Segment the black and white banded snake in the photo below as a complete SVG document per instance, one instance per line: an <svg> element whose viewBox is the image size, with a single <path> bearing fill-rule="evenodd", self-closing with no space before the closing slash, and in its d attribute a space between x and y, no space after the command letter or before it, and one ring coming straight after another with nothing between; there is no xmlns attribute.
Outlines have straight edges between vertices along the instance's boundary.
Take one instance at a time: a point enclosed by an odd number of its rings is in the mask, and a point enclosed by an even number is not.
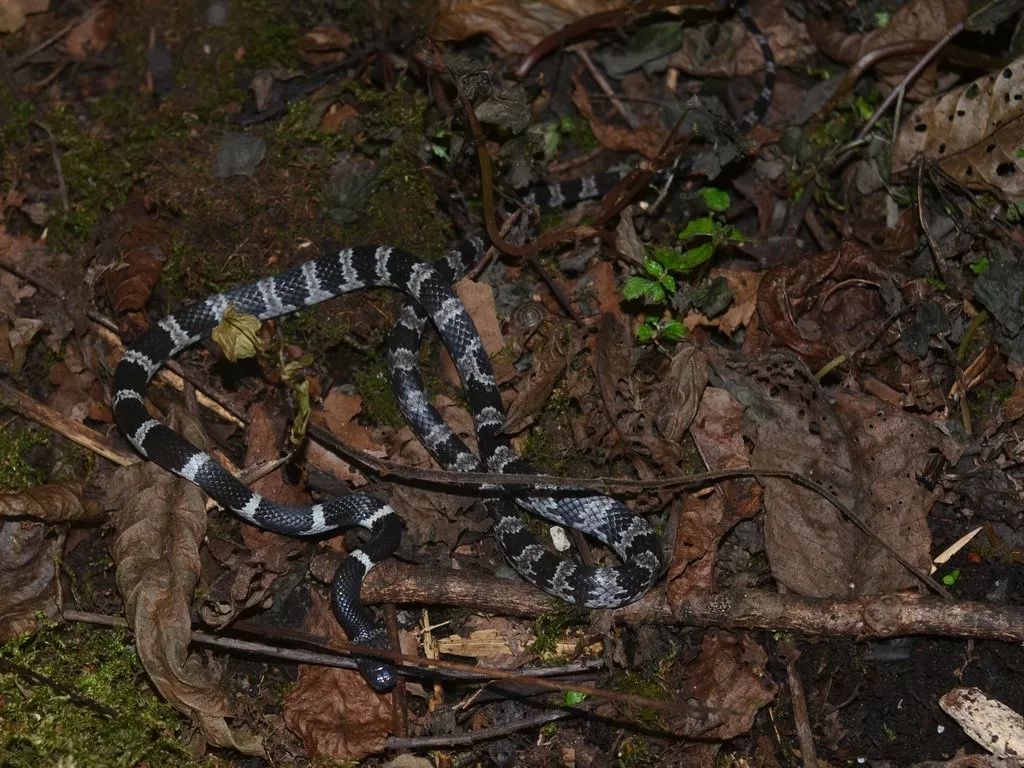
<svg viewBox="0 0 1024 768"><path fill-rule="evenodd" d="M112 401L115 420L132 445L145 457L202 488L213 500L259 528L287 535L317 535L357 526L369 530L368 542L343 560L332 583L332 609L352 642L380 649L389 648L386 634L360 603L359 590L366 573L395 550L400 538L400 518L388 504L369 495L356 493L297 508L279 505L251 491L208 454L150 416L145 403L148 381L166 361L214 331L229 306L266 321L351 291L374 287L394 288L409 296L388 343L388 361L398 405L414 432L444 468L459 472L534 473L503 434L504 411L489 359L470 318L450 287L483 253L488 243L480 236L473 235L432 266L395 247L368 246L336 250L276 276L212 296L161 319L128 348L113 374ZM495 490L487 505L493 516L495 540L512 566L527 580L564 601L590 608L619 607L642 596L660 576L663 546L650 525L612 497L590 494L546 496L531 492ZM419 372L419 352L426 326L432 322L455 361L473 417L480 457L469 451L431 404ZM623 563L614 567L589 567L555 557L528 531L516 512L516 506L589 535L611 548ZM604 194L621 176L617 173L545 186L526 198L541 208L551 208ZM771 98L775 65L766 40L741 5L738 12L765 55L765 84L753 110L741 119L741 128L749 128L762 117ZM394 685L395 672L389 664L363 657L358 668L371 687L384 692Z"/></svg>

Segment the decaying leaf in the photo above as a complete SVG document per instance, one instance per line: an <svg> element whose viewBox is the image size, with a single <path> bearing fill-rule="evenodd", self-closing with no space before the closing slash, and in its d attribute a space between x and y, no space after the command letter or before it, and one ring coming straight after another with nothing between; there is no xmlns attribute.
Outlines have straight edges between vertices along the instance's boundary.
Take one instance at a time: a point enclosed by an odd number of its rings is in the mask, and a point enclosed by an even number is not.
<svg viewBox="0 0 1024 768"><path fill-rule="evenodd" d="M271 601L274 589L282 576L291 572L294 560L305 548L300 540L267 532L250 525L239 526L242 540L241 546L236 539L209 534L207 540L208 550L224 568L211 582L203 595L200 611L207 624L212 627L224 627L244 611ZM285 430L286 415L275 410L270 401L263 401L249 410L249 424L246 434L246 465L250 467L278 458ZM299 485L287 482L283 469L277 469L252 483L253 491L282 504L303 505L311 502Z"/></svg>
<svg viewBox="0 0 1024 768"><path fill-rule="evenodd" d="M700 734L702 739L725 740L747 733L753 725L757 712L776 698L777 687L766 673L767 654L747 633L707 632L704 637L699 657L686 667L687 694L717 710L722 720L708 732Z"/></svg>
<svg viewBox="0 0 1024 768"><path fill-rule="evenodd" d="M150 678L165 699L181 711L196 719L209 742L250 754L263 754L260 737L229 727L227 718L234 716L225 694L217 685L218 672L204 663L200 655L188 653L191 639L190 606L200 571L199 549L206 533L206 514L203 494L197 487L148 462L119 469L108 491L107 502L116 534L111 553L117 568L117 582L124 601L126 615L135 635L138 654ZM200 439L200 433L194 428L187 430L190 439Z"/></svg>
<svg viewBox="0 0 1024 768"><path fill-rule="evenodd" d="M574 77L573 103L589 123L594 134L603 147L610 150L636 153L650 160L656 159L668 132L663 126L631 128L618 126L599 120L596 116L586 88Z"/></svg>
<svg viewBox="0 0 1024 768"><path fill-rule="evenodd" d="M299 683L283 698L284 718L290 730L301 736L310 757L322 756L337 761L359 760L383 750L384 740L392 732L391 694L376 694L355 671L302 665L299 669ZM326 600L314 592L311 596L311 608L307 616L307 631L340 643L347 641Z"/></svg>
<svg viewBox="0 0 1024 768"><path fill-rule="evenodd" d="M101 4L92 9L64 38L62 47L67 54L77 61L83 61L89 57L105 49L113 37L117 20L117 10L113 5Z"/></svg>
<svg viewBox="0 0 1024 768"><path fill-rule="evenodd" d="M670 604L674 605L698 591L713 591L715 586L713 576L718 557L718 543L740 520L754 516L760 509L763 495L762 488L754 479L739 479L720 484L712 492L705 494L690 493L685 497L668 573L666 591ZM730 469L750 465L742 430L743 409L725 390L709 387L704 389L699 408L690 431L704 461L710 470Z"/></svg>
<svg viewBox="0 0 1024 768"><path fill-rule="evenodd" d="M232 362L257 356L262 350L262 343L258 335L261 324L256 316L239 312L233 305L229 305L225 311L221 321L211 334L211 339L219 345L226 359Z"/></svg>
<svg viewBox="0 0 1024 768"><path fill-rule="evenodd" d="M545 37L577 19L593 14L618 8L622 4L616 0L551 0L541 3L528 0L442 0L439 4L438 14L431 29L431 37L443 40L460 40L479 34L487 34L502 48L511 52L524 53Z"/></svg>
<svg viewBox="0 0 1024 768"><path fill-rule="evenodd" d="M0 643L35 628L37 624L37 613L49 618L56 618L60 610L60 594L58 562L63 545L63 535L53 538L47 525L26 521L4 520L4 503L0 499Z"/></svg>
<svg viewBox="0 0 1024 768"><path fill-rule="evenodd" d="M42 321L32 318L15 317L9 320L0 318L0 368L4 369L12 375L17 376L21 371L28 350L37 334L43 327Z"/></svg>
<svg viewBox="0 0 1024 768"><path fill-rule="evenodd" d="M928 570L930 538L925 519L935 497L916 482L934 450L956 456L954 444L926 420L869 399L856 405L852 395L839 395L839 402L850 404L835 412L804 365L791 356L774 354L757 361L736 362L714 359L714 368L734 396L746 405L744 432L754 444L751 466L789 470L819 481L846 504L908 561ZM917 579L821 496L786 480L765 478L765 544L774 577L795 593L816 597L845 597L886 592L917 585ZM852 409L870 408L874 417Z"/></svg>
<svg viewBox="0 0 1024 768"><path fill-rule="evenodd" d="M942 39L951 28L966 19L969 3L965 0L909 0L891 15L888 23L862 35L849 35L835 27L832 22L811 17L806 20L808 31L820 50L841 63L852 64L875 51L897 43L920 40L935 41ZM889 57L878 65L877 70L894 84L920 59L918 55ZM932 74L923 79L931 89L936 78Z"/></svg>
<svg viewBox="0 0 1024 768"><path fill-rule="evenodd" d="M9 33L14 32L21 28L25 23L27 15L43 12L49 7L49 0L4 0L0 5L0 33Z"/></svg>
<svg viewBox="0 0 1024 768"><path fill-rule="evenodd" d="M533 339L534 360L527 379L519 389L516 397L509 407L504 429L507 434L513 435L530 426L551 395L555 387L564 375L569 363L579 351L580 339L575 333L575 327L572 323L548 322L539 329Z"/></svg>
<svg viewBox="0 0 1024 768"><path fill-rule="evenodd" d="M734 16L705 25L682 24L682 39L677 51L668 58L668 64L691 75L718 77L730 77L743 76L762 72L764 65L763 53L740 19ZM749 9L756 22L769 41L777 64L781 66L801 62L814 53L814 46L809 40L804 23L787 14L784 0L756 0L749 3Z"/></svg>
<svg viewBox="0 0 1024 768"><path fill-rule="evenodd" d="M1018 154L1024 143L1024 57L1020 57L998 72L988 75L920 105L901 126L892 154L893 173L906 169L918 159L934 162L945 172L967 187L1000 193L1011 199L1024 198L1024 163Z"/></svg>
<svg viewBox="0 0 1024 768"><path fill-rule="evenodd" d="M0 492L0 518L9 517L27 517L53 524L72 523L100 522L106 518L105 513L84 502L81 488L73 485L38 485L16 492Z"/></svg>
<svg viewBox="0 0 1024 768"><path fill-rule="evenodd" d="M104 274L104 282L111 306L118 313L141 310L146 307L153 289L159 280L165 257L159 235L149 227L137 227L125 234L133 239L144 233L153 235L154 240L148 243L138 242L124 252L122 263Z"/></svg>
<svg viewBox="0 0 1024 768"><path fill-rule="evenodd" d="M682 439L696 412L707 384L708 368L706 358L694 344L681 344L673 355L668 372L646 401L661 436L666 440L677 442Z"/></svg>

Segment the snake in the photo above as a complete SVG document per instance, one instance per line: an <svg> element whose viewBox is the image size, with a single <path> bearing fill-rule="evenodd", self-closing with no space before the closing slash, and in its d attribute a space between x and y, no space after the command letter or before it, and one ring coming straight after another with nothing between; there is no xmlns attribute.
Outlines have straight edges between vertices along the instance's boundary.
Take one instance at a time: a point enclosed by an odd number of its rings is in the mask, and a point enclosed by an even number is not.
<svg viewBox="0 0 1024 768"><path fill-rule="evenodd" d="M386 501L365 493L352 493L298 506L281 505L248 488L207 452L150 415L145 403L149 381L166 362L213 332L230 308L263 321L290 314L353 291L375 288L395 289L408 297L387 343L388 367L397 404L415 434L443 467L456 472L535 473L503 432L505 412L490 361L472 320L451 286L488 248L486 236L473 234L432 265L399 248L383 245L326 248L322 254L283 273L204 298L160 319L126 348L112 376L112 409L116 423L134 449L145 458L201 488L213 501L261 529L289 536L320 536L359 526L368 532L367 542L344 557L331 581L331 609L352 643L383 651L390 649L386 631L361 603L360 588L367 573L397 549L401 534L400 516ZM563 601L586 608L617 608L639 599L659 579L664 563L661 540L650 524L613 497L586 491L548 488L541 483L532 488L505 488L496 483L483 489L496 543L509 563L524 579ZM474 424L478 453L471 451L432 405L420 374L420 351L427 327L433 326L455 363ZM520 517L520 509L589 535L609 547L621 561L616 567L587 566L555 556L534 536ZM525 195L526 201L546 209L600 196L623 176L613 173L548 184ZM765 56L765 84L752 111L739 121L747 129L761 119L771 99L776 67L768 43L742 5L736 9ZM357 669L372 689L383 692L393 688L397 673L391 664L369 655L357 657Z"/></svg>

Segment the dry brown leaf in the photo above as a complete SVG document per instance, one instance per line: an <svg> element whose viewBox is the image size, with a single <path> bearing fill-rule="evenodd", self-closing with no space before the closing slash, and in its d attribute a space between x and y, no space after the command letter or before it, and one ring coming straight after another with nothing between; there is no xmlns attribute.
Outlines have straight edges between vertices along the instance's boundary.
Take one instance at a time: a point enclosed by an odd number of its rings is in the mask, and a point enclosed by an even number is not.
<svg viewBox="0 0 1024 768"><path fill-rule="evenodd" d="M63 545L63 535L52 537L50 526L35 522L4 520L4 502L0 498L0 643L35 628L38 622L37 612L50 619L57 618L60 610L60 592L58 563Z"/></svg>
<svg viewBox="0 0 1024 768"><path fill-rule="evenodd" d="M680 442L697 411L707 384L708 366L706 358L695 344L681 344L672 357L668 372L646 400L645 405L653 415L661 437L669 441Z"/></svg>
<svg viewBox="0 0 1024 768"><path fill-rule="evenodd" d="M734 295L733 301L725 312L711 319L696 311L690 311L683 320L685 326L691 329L701 326L719 328L725 335L730 336L741 327L746 327L755 313L757 304L757 292L764 272L725 268L715 268L710 271L709 278L723 277Z"/></svg>
<svg viewBox="0 0 1024 768"><path fill-rule="evenodd" d="M767 653L745 633L734 634L723 631L705 633L699 656L685 670L688 694L710 708L716 709L724 720L709 731L701 734L701 739L724 740L745 734L752 728L757 711L774 700L778 688L767 673Z"/></svg>
<svg viewBox="0 0 1024 768"><path fill-rule="evenodd" d="M322 66L342 61L353 41L353 37L349 33L334 26L318 26L304 34L299 40L298 51L301 58L313 66Z"/></svg>
<svg viewBox="0 0 1024 768"><path fill-rule="evenodd" d="M858 405L878 414L835 412L804 365L788 355L770 354L757 361L714 360L714 369L745 405L744 433L754 444L751 466L793 471L822 483L857 514L908 561L928 569L930 538L925 520L933 499L915 480L929 459L929 449L939 450L955 461L956 449L952 442L926 421L870 398ZM815 597L846 597L884 593L917 585L917 579L821 496L783 479L764 479L765 542L774 577L794 593Z"/></svg>
<svg viewBox="0 0 1024 768"><path fill-rule="evenodd" d="M0 492L0 518L9 517L29 517L52 524L69 523L101 522L106 519L105 513L89 504L83 504L82 489L76 486L58 485L39 485L17 492Z"/></svg>
<svg viewBox="0 0 1024 768"><path fill-rule="evenodd" d="M769 268L758 283L757 310L761 332L748 334L743 351L750 357L766 352L768 345L792 349L811 366L818 366L872 338L884 322L887 313L880 289L888 282L895 289L907 287L912 281L897 268L904 262L900 254L866 248L855 241L844 241L837 250L802 257L800 261Z"/></svg>
<svg viewBox="0 0 1024 768"><path fill-rule="evenodd" d="M685 497L667 578L666 595L673 606L696 592L713 591L715 586L713 577L720 539L740 520L755 516L760 509L763 495L761 486L754 479L742 479L720 484L714 491L703 496L693 493ZM710 387L704 390L699 409L690 431L707 466L711 471L750 466L742 431L743 409L725 390Z"/></svg>
<svg viewBox="0 0 1024 768"><path fill-rule="evenodd" d="M210 553L224 567L204 591L199 611L210 627L221 628L227 626L244 611L270 602L279 578L292 570L292 560L304 551L305 547L300 540L264 531L248 524L239 528L244 546L240 546L232 540L209 536L207 542ZM246 465L251 466L278 458L287 419L268 401L263 401L249 410L249 427L246 434ZM297 485L287 482L282 469L278 469L252 483L253 490L279 503L299 505L309 503L308 495Z"/></svg>
<svg viewBox="0 0 1024 768"><path fill-rule="evenodd" d="M453 543L460 540L460 535L467 531L481 533L490 529L490 518L475 520L465 512L473 503L473 499L464 495L442 493L432 489L427 490L403 483L394 485L391 490L392 505L404 519L408 534L402 538L404 542L413 543L417 548L436 543L445 558ZM427 450L407 426L393 432L388 444L391 448L390 459L410 467L438 469L437 465ZM435 406L443 418L462 439L472 452L476 450L472 418L468 412L443 395L435 398Z"/></svg>
<svg viewBox="0 0 1024 768"><path fill-rule="evenodd" d="M76 61L83 61L92 55L104 50L112 39L117 24L117 10L111 5L102 4L94 8L67 34L62 43L63 50Z"/></svg>
<svg viewBox="0 0 1024 768"><path fill-rule="evenodd" d="M391 694L382 695L374 692L356 671L315 666L300 665L298 683L283 699L284 717L287 727L303 739L309 757L323 756L337 761L356 761L384 750L384 740L392 733ZM328 601L314 591L311 595L311 607L307 617L306 628L310 633L340 644L348 642L331 611Z"/></svg>
<svg viewBox="0 0 1024 768"><path fill-rule="evenodd" d="M118 314L128 311L142 310L147 304L153 288L159 280L165 257L157 251L158 247L143 247L134 249L124 254L123 262L104 274L104 284L112 307Z"/></svg>
<svg viewBox="0 0 1024 768"><path fill-rule="evenodd" d="M892 154L893 173L905 170L918 159L936 162L941 169L967 187L1001 193L1012 199L1024 198L1024 166L1018 154L1024 143L1024 57L1020 57L997 73L988 75L920 105L901 126Z"/></svg>
<svg viewBox="0 0 1024 768"><path fill-rule="evenodd" d="M669 58L669 65L695 76L728 77L743 76L762 72L765 64L761 49L740 20L735 14L732 18L701 26L685 24L682 29L682 42L678 51ZM784 0L764 0L748 4L751 14L768 40L778 66L785 66L805 62L815 51L804 24L786 13Z"/></svg>
<svg viewBox="0 0 1024 768"><path fill-rule="evenodd" d="M892 14L888 24L864 35L848 35L834 27L830 21L809 17L806 22L808 31L820 50L833 59L845 64L853 64L868 54L892 44L909 41L939 41L955 25L965 20L969 9L968 0L909 0ZM875 69L893 85L919 60L919 56L887 57ZM934 83L934 74L926 75L923 82ZM921 89L915 85L914 95Z"/></svg>
<svg viewBox="0 0 1024 768"><path fill-rule="evenodd" d="M49 4L48 0L1 0L0 5L0 34L15 32L25 24L26 16L47 10Z"/></svg>
<svg viewBox="0 0 1024 768"><path fill-rule="evenodd" d="M634 128L626 126L617 126L601 122L595 115L587 90L577 78L573 77L574 86L572 97L573 103L588 122L595 136L601 145L608 150L637 153L650 160L656 159L668 132L663 126Z"/></svg>
<svg viewBox="0 0 1024 768"><path fill-rule="evenodd" d="M111 552L117 568L117 582L124 601L126 615L134 633L139 656L152 682L167 701L199 722L206 738L215 745L234 748L248 754L262 754L262 742L257 736L229 728L226 719L234 715L223 691L217 685L218 672L203 664L201 655L189 653L191 634L190 605L200 572L199 548L206 533L205 501L202 492L195 486L148 462L117 470L107 494L111 522L116 534ZM194 426L187 431L193 440L201 438Z"/></svg>
<svg viewBox="0 0 1024 768"><path fill-rule="evenodd" d="M340 439L347 444L383 457L383 449L366 428L354 421L355 417L362 411L363 402L361 396L347 394L339 388L333 388L325 398L322 410L315 412L313 416L315 422L321 423Z"/></svg>
<svg viewBox="0 0 1024 768"><path fill-rule="evenodd" d="M620 7L620 0L547 0L543 2L528 0L440 0L438 13L431 30L431 37L443 40L461 40L480 34L487 34L500 47L510 52L525 53L543 38L579 18Z"/></svg>
<svg viewBox="0 0 1024 768"><path fill-rule="evenodd" d="M37 334L43 327L42 321L32 318L14 317L10 319L0 318L0 367L12 375L16 376L20 373L25 361L27 352Z"/></svg>
<svg viewBox="0 0 1024 768"><path fill-rule="evenodd" d="M551 320L544 323L531 340L530 346L534 352L534 361L526 381L520 386L516 396L509 407L504 429L506 434L513 435L530 426L549 398L556 385L563 376L569 363L580 350L581 341L577 334L575 325L569 322Z"/></svg>

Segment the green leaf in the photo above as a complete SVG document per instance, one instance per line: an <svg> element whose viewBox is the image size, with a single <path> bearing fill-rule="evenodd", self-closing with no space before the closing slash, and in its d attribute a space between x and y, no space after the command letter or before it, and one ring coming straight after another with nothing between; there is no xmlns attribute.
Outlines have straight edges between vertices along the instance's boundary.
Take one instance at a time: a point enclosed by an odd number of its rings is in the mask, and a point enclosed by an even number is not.
<svg viewBox="0 0 1024 768"><path fill-rule="evenodd" d="M637 276L630 276L623 285L622 292L623 298L627 300L634 300L639 298L645 294L652 282L646 278Z"/></svg>
<svg viewBox="0 0 1024 768"><path fill-rule="evenodd" d="M682 254L681 261L680 271L684 271L691 270L709 260L712 256L714 252L714 247L712 243L705 243L688 250Z"/></svg>
<svg viewBox="0 0 1024 768"><path fill-rule="evenodd" d="M735 227L729 227L725 235L726 239L734 242L743 243L747 241L747 239L743 233Z"/></svg>
<svg viewBox="0 0 1024 768"><path fill-rule="evenodd" d="M645 301L649 304L659 304L665 301L665 290L660 283L649 282L645 296Z"/></svg>
<svg viewBox="0 0 1024 768"><path fill-rule="evenodd" d="M952 586L956 584L959 579L961 575L961 571L958 569L954 569L953 571L947 574L942 577L942 581L945 586Z"/></svg>
<svg viewBox="0 0 1024 768"><path fill-rule="evenodd" d="M660 280L660 285L664 288L666 292L670 293L674 293L677 288L675 279L671 275L667 274Z"/></svg>
<svg viewBox="0 0 1024 768"><path fill-rule="evenodd" d="M239 312L234 305L229 305L225 311L222 319L210 335L213 341L219 345L225 357L231 362L254 357L262 351L262 345L257 335L261 324L256 316Z"/></svg>
<svg viewBox="0 0 1024 768"><path fill-rule="evenodd" d="M564 694L564 706L579 706L587 697L585 693L577 691L566 691Z"/></svg>
<svg viewBox="0 0 1024 768"><path fill-rule="evenodd" d="M969 264L971 271L976 275L982 275L987 271L990 265L989 259L986 257L982 257L979 261Z"/></svg>
<svg viewBox="0 0 1024 768"><path fill-rule="evenodd" d="M659 280L665 273L665 267L658 261L654 258L647 256L644 261L644 266L649 275Z"/></svg>
<svg viewBox="0 0 1024 768"><path fill-rule="evenodd" d="M662 337L672 341L678 341L688 335L689 331L684 324L674 319L663 324L661 331Z"/></svg>
<svg viewBox="0 0 1024 768"><path fill-rule="evenodd" d="M663 249L659 254L659 259L668 272L677 272L682 271L682 253L675 249Z"/></svg>
<svg viewBox="0 0 1024 768"><path fill-rule="evenodd" d="M642 343L649 343L654 337L656 330L649 325L650 321L646 321L636 329L636 338Z"/></svg>
<svg viewBox="0 0 1024 768"><path fill-rule="evenodd" d="M729 207L731 202L728 193L716 188L711 187L702 189L700 193L707 208L712 211L721 213L726 211Z"/></svg>
<svg viewBox="0 0 1024 768"><path fill-rule="evenodd" d="M684 240L696 236L713 236L715 229L715 222L709 217L700 217L689 221L683 231L678 234L677 239Z"/></svg>

